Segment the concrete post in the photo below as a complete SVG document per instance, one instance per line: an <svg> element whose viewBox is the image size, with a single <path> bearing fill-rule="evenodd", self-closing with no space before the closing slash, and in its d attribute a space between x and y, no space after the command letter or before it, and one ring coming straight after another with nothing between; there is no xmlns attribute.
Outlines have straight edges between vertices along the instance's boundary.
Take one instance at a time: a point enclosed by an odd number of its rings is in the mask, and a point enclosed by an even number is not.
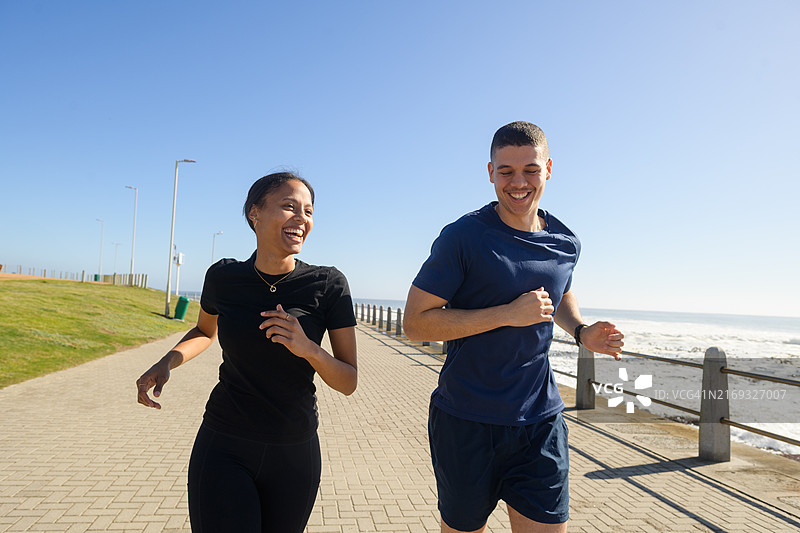
<svg viewBox="0 0 800 533"><path fill-rule="evenodd" d="M729 418L730 414L728 394L728 376L721 371L726 365L726 356L724 351L712 346L705 353L703 367L701 408L699 438L699 458L705 460L719 462L725 462L730 461L730 426L721 423L721 418Z"/></svg>
<svg viewBox="0 0 800 533"><path fill-rule="evenodd" d="M383 313L384 309L382 305L381 305L379 309L378 327L379 329L383 329Z"/></svg>
<svg viewBox="0 0 800 533"><path fill-rule="evenodd" d="M579 349L577 371L576 396L576 408L580 410L587 409L595 409L595 392L593 387L591 381L595 380L595 362L594 353L581 345Z"/></svg>
<svg viewBox="0 0 800 533"><path fill-rule="evenodd" d="M376 325L377 321L377 307L378 306L374 305L372 307L372 319L371 323L373 326Z"/></svg>
<svg viewBox="0 0 800 533"><path fill-rule="evenodd" d="M402 335L402 309L398 307L397 312L396 334L397 337L399 337Z"/></svg>
<svg viewBox="0 0 800 533"><path fill-rule="evenodd" d="M448 342L449 341L443 341L442 344L442 349L441 353L444 355L445 354L447 354Z"/></svg>
<svg viewBox="0 0 800 533"><path fill-rule="evenodd" d="M392 308L388 307L387 311L386 330L387 332L391 332L392 314Z"/></svg>

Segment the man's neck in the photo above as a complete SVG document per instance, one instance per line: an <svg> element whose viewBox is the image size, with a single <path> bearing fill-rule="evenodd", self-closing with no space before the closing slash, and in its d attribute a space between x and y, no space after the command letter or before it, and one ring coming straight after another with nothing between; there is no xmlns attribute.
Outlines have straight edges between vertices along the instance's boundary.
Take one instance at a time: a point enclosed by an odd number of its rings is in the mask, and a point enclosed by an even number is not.
<svg viewBox="0 0 800 533"><path fill-rule="evenodd" d="M525 216L517 216L512 214L501 208L499 204L494 208L503 223L512 228L520 231L529 232L535 232L542 231L545 226L545 222L543 218L538 215L538 204L535 211Z"/></svg>

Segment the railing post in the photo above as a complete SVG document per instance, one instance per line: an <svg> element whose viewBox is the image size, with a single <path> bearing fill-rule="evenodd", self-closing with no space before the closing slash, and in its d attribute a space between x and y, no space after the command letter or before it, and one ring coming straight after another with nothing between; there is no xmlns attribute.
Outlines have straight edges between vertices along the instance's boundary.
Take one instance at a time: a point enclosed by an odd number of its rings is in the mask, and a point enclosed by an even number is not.
<svg viewBox="0 0 800 533"><path fill-rule="evenodd" d="M379 308L378 328L383 330L383 315L384 309L382 305Z"/></svg>
<svg viewBox="0 0 800 533"><path fill-rule="evenodd" d="M580 410L591 409L595 409L595 392L593 387L591 381L595 380L595 354L580 344L579 349L577 368L576 399L576 408Z"/></svg>
<svg viewBox="0 0 800 533"><path fill-rule="evenodd" d="M392 308L388 306L387 313L386 326L386 330L387 332L391 332L392 314Z"/></svg>
<svg viewBox="0 0 800 533"><path fill-rule="evenodd" d="M447 354L448 342L449 341L443 341L442 344L442 348L441 352L443 355Z"/></svg>
<svg viewBox="0 0 800 533"><path fill-rule="evenodd" d="M726 354L715 346L706 350L703 365L702 389L699 440L699 459L720 462L730 461L730 426L721 423L722 418L729 418L728 381L727 374L722 372L726 365Z"/></svg>
<svg viewBox="0 0 800 533"><path fill-rule="evenodd" d="M357 320L358 317L358 304L356 303L354 303L354 315Z"/></svg>
<svg viewBox="0 0 800 533"><path fill-rule="evenodd" d="M397 312L396 334L397 337L399 337L402 335L402 309L398 307Z"/></svg>
<svg viewBox="0 0 800 533"><path fill-rule="evenodd" d="M376 325L377 321L377 307L378 306L374 305L372 307L372 322L371 322L373 326Z"/></svg>
<svg viewBox="0 0 800 533"><path fill-rule="evenodd" d="M364 321L365 313L365 308L364 303L361 303L361 310L360 317L362 321Z"/></svg>

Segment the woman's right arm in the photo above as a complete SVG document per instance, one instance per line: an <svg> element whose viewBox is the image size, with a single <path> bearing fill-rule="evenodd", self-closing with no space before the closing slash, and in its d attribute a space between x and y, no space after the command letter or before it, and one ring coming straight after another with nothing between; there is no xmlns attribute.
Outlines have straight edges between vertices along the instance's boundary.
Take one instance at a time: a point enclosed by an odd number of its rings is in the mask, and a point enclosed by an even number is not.
<svg viewBox="0 0 800 533"><path fill-rule="evenodd" d="M163 387L170 377L170 371L198 355L211 345L217 334L217 315L211 315L200 309L197 325L188 332L177 345L142 375L136 382L138 391L138 403L150 407L160 409L161 405L150 398L148 394L149 389L154 387L153 396L159 397Z"/></svg>

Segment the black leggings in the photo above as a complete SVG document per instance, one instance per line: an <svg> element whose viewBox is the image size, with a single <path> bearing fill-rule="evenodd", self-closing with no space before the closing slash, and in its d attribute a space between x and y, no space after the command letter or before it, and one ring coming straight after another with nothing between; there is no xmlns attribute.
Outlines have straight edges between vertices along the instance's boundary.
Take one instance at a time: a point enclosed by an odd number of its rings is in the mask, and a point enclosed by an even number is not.
<svg viewBox="0 0 800 533"><path fill-rule="evenodd" d="M273 445L223 434L201 425L191 455L188 474L188 500L191 525L193 533L248 533L253 532L302 533L313 508L320 480L321 460L319 441L316 434L307 442L285 445Z"/></svg>

